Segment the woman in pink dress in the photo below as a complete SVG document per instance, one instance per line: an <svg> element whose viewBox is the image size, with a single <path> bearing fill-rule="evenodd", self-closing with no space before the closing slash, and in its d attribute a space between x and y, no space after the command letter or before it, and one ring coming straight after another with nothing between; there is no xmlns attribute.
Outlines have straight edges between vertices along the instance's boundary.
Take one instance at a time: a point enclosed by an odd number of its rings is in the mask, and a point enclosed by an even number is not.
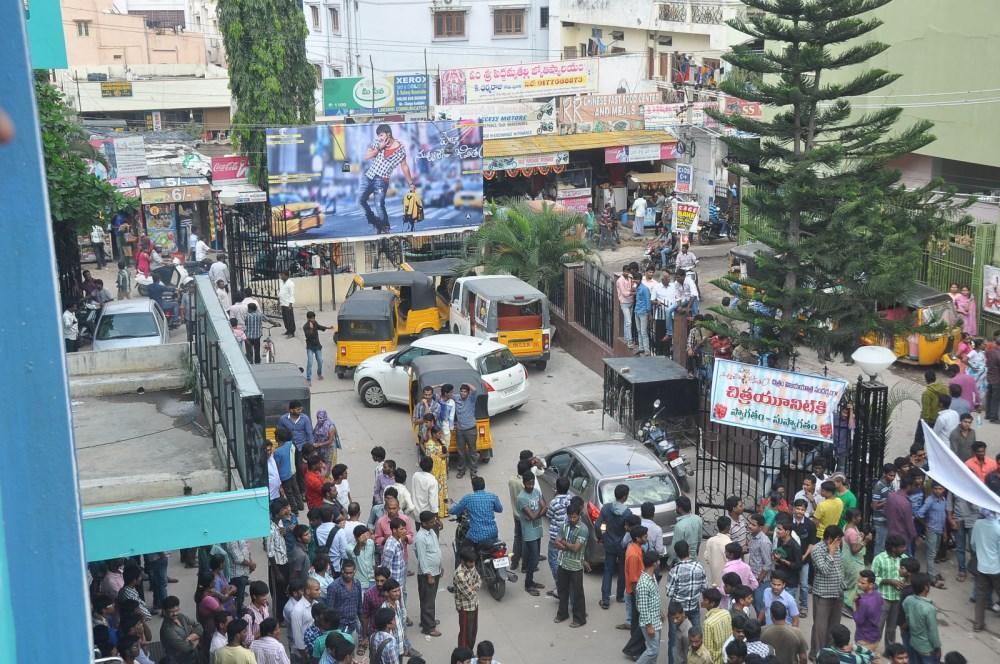
<svg viewBox="0 0 1000 664"><path fill-rule="evenodd" d="M970 291L969 287L963 286L960 292L957 296L953 296L953 300L957 311L962 319L962 330L973 337L977 336L977 309L975 300Z"/></svg>
<svg viewBox="0 0 1000 664"><path fill-rule="evenodd" d="M150 257L147 248L141 248L136 255L136 268L138 272L146 276L150 276Z"/></svg>

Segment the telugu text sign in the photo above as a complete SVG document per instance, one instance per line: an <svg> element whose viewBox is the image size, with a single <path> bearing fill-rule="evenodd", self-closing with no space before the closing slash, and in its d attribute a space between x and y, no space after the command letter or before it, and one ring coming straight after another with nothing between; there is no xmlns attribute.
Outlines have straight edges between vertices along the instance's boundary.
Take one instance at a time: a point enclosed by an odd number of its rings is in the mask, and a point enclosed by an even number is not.
<svg viewBox="0 0 1000 664"><path fill-rule="evenodd" d="M529 168L565 165L569 163L569 151L535 154L515 156L497 157L484 159L483 170L488 171L497 171L518 168Z"/></svg>
<svg viewBox="0 0 1000 664"><path fill-rule="evenodd" d="M562 96L596 91L598 79L598 59L584 58L531 64L444 70L440 75L442 104L460 104L481 103L509 99L521 99L553 95Z"/></svg>
<svg viewBox="0 0 1000 664"><path fill-rule="evenodd" d="M643 118L642 109L644 105L659 103L662 99L662 94L658 92L603 95L591 95L564 97L560 99L559 112L560 133L566 134L623 131L643 128Z"/></svg>
<svg viewBox="0 0 1000 664"><path fill-rule="evenodd" d="M836 409L847 385L843 380L809 374L798 373L724 360L716 359L712 383L711 414L712 422L794 437L830 442L833 435L833 420Z"/></svg>

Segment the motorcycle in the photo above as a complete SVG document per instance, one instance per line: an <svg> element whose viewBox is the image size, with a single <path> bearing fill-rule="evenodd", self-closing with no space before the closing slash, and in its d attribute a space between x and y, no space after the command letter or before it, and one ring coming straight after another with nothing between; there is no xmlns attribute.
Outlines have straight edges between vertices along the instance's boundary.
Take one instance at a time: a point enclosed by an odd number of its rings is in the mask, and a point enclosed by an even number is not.
<svg viewBox="0 0 1000 664"><path fill-rule="evenodd" d="M505 542L495 539L479 543L476 547L476 568L482 580L484 586L495 600L500 601L505 595L507 581L513 583L517 581L517 575L509 571L510 563ZM455 555L456 567L459 560L459 543L464 541L469 528L469 517L464 513L460 518L452 547Z"/></svg>
<svg viewBox="0 0 1000 664"><path fill-rule="evenodd" d="M637 433L637 439L641 443L667 464L684 494L691 490L688 479L687 462L681 453L679 446L669 433L659 426L658 419L663 410L661 402L658 398L652 406L658 409L651 417L642 422Z"/></svg>
<svg viewBox="0 0 1000 664"><path fill-rule="evenodd" d="M729 223L728 214L724 213L720 214L717 207L713 206L710 210L710 219L708 224L701 227L698 231L698 240L700 244L707 244L716 239L724 239L730 241L737 241L737 232Z"/></svg>

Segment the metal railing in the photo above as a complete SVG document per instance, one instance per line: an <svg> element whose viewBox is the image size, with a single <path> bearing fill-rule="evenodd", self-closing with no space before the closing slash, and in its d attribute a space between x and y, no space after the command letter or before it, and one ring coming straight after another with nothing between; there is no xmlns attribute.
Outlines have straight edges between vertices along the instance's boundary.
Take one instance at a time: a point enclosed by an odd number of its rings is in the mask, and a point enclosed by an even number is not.
<svg viewBox="0 0 1000 664"><path fill-rule="evenodd" d="M596 266L589 264L583 268L573 272L575 321L592 335L610 347L614 345L614 316L619 315L615 304L614 283L613 278Z"/></svg>
<svg viewBox="0 0 1000 664"><path fill-rule="evenodd" d="M211 425L213 445L222 438L226 446L224 457L227 461L227 490L232 490L230 470L236 469L244 488L266 487L268 481L266 463L263 396L255 380L242 348L233 335L228 319L207 276L195 276L196 290L193 315L192 363L195 368L197 380L196 397Z"/></svg>
<svg viewBox="0 0 1000 664"><path fill-rule="evenodd" d="M687 4L679 2L666 2L659 4L658 16L660 21L681 22L687 22Z"/></svg>
<svg viewBox="0 0 1000 664"><path fill-rule="evenodd" d="M230 290L252 288L255 299L261 303L265 314L278 315L279 309L277 296L280 285L278 272L285 271L293 272L293 266L297 264L297 253L288 247L286 225L282 212L273 217L271 209L265 202L223 207L223 214L232 282Z"/></svg>
<svg viewBox="0 0 1000 664"><path fill-rule="evenodd" d="M468 232L423 236L392 236L382 237L364 242L365 269L372 272L398 269L399 265L405 261L421 261L445 258L463 258L469 255L469 240L472 232Z"/></svg>

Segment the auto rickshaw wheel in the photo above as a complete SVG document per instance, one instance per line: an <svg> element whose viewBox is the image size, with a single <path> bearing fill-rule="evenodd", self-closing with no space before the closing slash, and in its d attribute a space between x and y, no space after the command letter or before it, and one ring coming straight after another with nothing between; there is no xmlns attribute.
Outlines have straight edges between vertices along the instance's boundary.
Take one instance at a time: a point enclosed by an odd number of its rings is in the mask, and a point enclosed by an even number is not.
<svg viewBox="0 0 1000 664"><path fill-rule="evenodd" d="M426 328L419 333L418 338L425 338L432 335L436 334L436 330L430 328Z"/></svg>
<svg viewBox="0 0 1000 664"><path fill-rule="evenodd" d="M482 463L489 463L493 456L493 449L484 450L479 453L479 461Z"/></svg>
<svg viewBox="0 0 1000 664"><path fill-rule="evenodd" d="M346 378L346 368L337 366L335 369L335 373L338 379L342 379Z"/></svg>
<svg viewBox="0 0 1000 664"><path fill-rule="evenodd" d="M540 360L535 362L535 365L538 370L543 371L546 369L547 365L547 360Z"/></svg>

